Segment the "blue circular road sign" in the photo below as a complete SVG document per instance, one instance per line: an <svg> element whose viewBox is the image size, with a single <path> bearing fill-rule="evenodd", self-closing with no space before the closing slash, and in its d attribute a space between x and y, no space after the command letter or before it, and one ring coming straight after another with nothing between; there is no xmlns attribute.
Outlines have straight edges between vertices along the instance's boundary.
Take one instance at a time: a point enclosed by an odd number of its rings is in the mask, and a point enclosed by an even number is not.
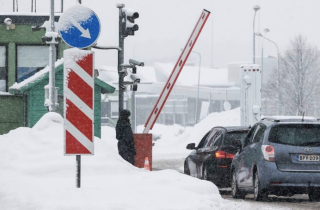
<svg viewBox="0 0 320 210"><path fill-rule="evenodd" d="M100 32L100 22L98 17L94 11L82 5L78 4L78 5L72 7L65 11L62 15L59 20L59 31L63 40L71 47L82 48L90 47L94 43L95 43L99 36Z"/></svg>

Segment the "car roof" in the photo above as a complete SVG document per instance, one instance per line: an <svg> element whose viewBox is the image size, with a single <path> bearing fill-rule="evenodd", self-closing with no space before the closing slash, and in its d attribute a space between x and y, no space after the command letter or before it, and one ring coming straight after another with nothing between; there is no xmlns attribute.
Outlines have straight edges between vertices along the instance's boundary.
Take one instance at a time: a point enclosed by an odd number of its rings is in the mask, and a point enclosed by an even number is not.
<svg viewBox="0 0 320 210"><path fill-rule="evenodd" d="M217 127L213 127L214 130L214 128L223 129L227 131L227 132L238 131L248 131L251 129L247 126L215 126Z"/></svg>
<svg viewBox="0 0 320 210"><path fill-rule="evenodd" d="M312 122L317 121L319 120L313 117L305 116L271 116L269 117L265 117L261 119L264 120L279 121L284 121L299 122L299 121L301 122L302 120Z"/></svg>
<svg viewBox="0 0 320 210"><path fill-rule="evenodd" d="M270 126L276 124L298 124L302 123L315 124L320 124L320 120L313 117L294 116L270 116L272 117L268 117L262 118L260 122L261 122L267 126Z"/></svg>

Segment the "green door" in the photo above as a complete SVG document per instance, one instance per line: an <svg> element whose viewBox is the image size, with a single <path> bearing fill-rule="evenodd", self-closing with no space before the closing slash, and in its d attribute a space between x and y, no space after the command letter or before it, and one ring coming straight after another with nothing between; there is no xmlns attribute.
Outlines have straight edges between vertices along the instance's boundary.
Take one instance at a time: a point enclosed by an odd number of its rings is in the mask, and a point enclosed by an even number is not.
<svg viewBox="0 0 320 210"><path fill-rule="evenodd" d="M0 135L7 133L11 130L20 127L24 126L24 113L23 98L22 96L4 95L0 95Z"/></svg>

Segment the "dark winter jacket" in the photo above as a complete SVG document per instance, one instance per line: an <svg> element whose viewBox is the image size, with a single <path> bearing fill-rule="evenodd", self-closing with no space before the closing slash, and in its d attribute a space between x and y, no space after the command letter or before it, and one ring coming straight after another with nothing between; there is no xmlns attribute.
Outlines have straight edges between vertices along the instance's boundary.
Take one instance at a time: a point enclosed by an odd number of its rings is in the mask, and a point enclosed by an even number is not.
<svg viewBox="0 0 320 210"><path fill-rule="evenodd" d="M130 122L128 118L128 116L120 116L116 126L116 138L119 140L118 145L119 154L125 159L126 156L133 156L137 153L136 152L134 144L133 132L132 131Z"/></svg>

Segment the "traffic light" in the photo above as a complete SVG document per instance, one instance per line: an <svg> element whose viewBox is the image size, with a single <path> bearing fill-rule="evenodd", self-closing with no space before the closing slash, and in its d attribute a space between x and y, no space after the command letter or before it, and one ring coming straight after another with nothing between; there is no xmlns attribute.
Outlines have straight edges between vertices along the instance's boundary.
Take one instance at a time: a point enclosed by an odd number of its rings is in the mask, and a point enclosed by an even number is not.
<svg viewBox="0 0 320 210"><path fill-rule="evenodd" d="M42 38L41 38L43 42L46 42L48 44L58 44L58 43L61 39L60 35L56 32L46 32L44 37L43 35Z"/></svg>
<svg viewBox="0 0 320 210"><path fill-rule="evenodd" d="M133 36L135 31L136 31L140 28L139 27L136 23L135 25L135 19L139 18L139 13L131 9L125 8L124 11L125 17L124 34L126 36L130 35Z"/></svg>

